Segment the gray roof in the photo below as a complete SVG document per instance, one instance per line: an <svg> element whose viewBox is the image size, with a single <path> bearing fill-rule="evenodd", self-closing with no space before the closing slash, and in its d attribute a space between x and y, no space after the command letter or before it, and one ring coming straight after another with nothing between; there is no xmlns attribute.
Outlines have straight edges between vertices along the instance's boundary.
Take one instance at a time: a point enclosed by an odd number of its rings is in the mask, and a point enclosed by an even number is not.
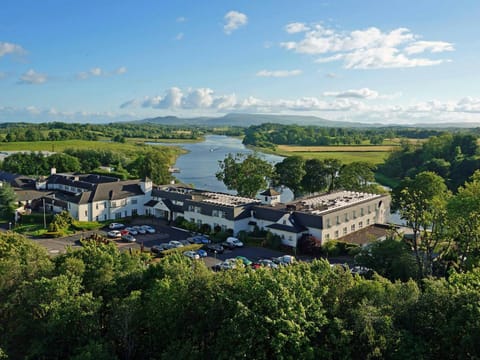
<svg viewBox="0 0 480 360"><path fill-rule="evenodd" d="M254 212L254 216L256 219L260 219L275 222L279 220L284 214L289 213L282 207L276 207L256 206L253 208Z"/></svg>
<svg viewBox="0 0 480 360"><path fill-rule="evenodd" d="M265 196L270 196L268 197L277 196L281 194L275 190L276 189L270 188L266 190L261 193L260 194L260 195Z"/></svg>
<svg viewBox="0 0 480 360"><path fill-rule="evenodd" d="M295 225L294 226L286 225L276 223L274 224L273 224L266 226L268 228L275 229L287 232L296 233L300 233L305 231L308 230L308 229L303 226Z"/></svg>
<svg viewBox="0 0 480 360"><path fill-rule="evenodd" d="M13 173L2 171L0 171L0 181L9 183L12 187L17 188L23 188L34 189L35 187L35 180L31 178L27 177L23 175Z"/></svg>

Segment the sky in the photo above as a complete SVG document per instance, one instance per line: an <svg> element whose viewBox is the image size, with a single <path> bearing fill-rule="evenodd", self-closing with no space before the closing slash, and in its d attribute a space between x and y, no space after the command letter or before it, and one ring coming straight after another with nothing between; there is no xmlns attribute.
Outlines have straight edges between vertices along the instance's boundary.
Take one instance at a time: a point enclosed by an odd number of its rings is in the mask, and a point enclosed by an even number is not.
<svg viewBox="0 0 480 360"><path fill-rule="evenodd" d="M171 115L180 117L219 116L230 113L288 114L318 116L326 119L371 123L392 124L480 122L480 72L478 68L480 52L480 2L469 0L325 0L237 0L135 0L2 0L0 8L0 122L17 122L22 121L111 122Z"/></svg>

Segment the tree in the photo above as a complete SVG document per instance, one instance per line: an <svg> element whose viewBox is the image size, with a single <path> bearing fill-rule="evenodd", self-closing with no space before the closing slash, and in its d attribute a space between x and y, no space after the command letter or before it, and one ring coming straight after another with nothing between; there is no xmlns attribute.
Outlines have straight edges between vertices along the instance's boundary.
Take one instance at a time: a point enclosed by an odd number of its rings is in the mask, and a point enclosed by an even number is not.
<svg viewBox="0 0 480 360"><path fill-rule="evenodd" d="M342 188L346 190L357 191L366 191L372 189L371 183L375 182L373 167L370 163L362 162L354 162L345 165L339 170L338 181L338 185Z"/></svg>
<svg viewBox="0 0 480 360"><path fill-rule="evenodd" d="M12 187L8 183L4 182L5 183L0 183L0 217L4 219L12 219L16 208L16 203L17 197Z"/></svg>
<svg viewBox="0 0 480 360"><path fill-rule="evenodd" d="M458 265L463 271L479 265L480 261L480 170L477 170L471 178L471 182L466 182L464 186L460 187L457 194L448 200L447 209L448 225L456 247Z"/></svg>
<svg viewBox="0 0 480 360"><path fill-rule="evenodd" d="M284 158L282 162L275 164L276 181L281 185L284 185L291 189L294 193L297 197L301 191L301 183L303 178L306 173L304 168L305 164L305 160L299 156L293 156Z"/></svg>
<svg viewBox="0 0 480 360"><path fill-rule="evenodd" d="M305 162L304 170L305 168L305 174L302 179L301 184L302 189L306 192L311 193L324 190L327 186L327 182L326 175L327 177L326 169L322 160L316 159L308 159Z"/></svg>
<svg viewBox="0 0 480 360"><path fill-rule="evenodd" d="M337 177L342 165L341 161L337 159L325 159L324 162L325 167L327 175L328 187L328 191L330 192L337 188Z"/></svg>
<svg viewBox="0 0 480 360"><path fill-rule="evenodd" d="M433 270L434 251L444 237L446 212L446 203L449 193L443 179L433 172L421 172L414 179L406 178L394 192L393 197L394 208L398 208L401 216L412 229L413 233L412 246L415 254L419 276L431 275Z"/></svg>
<svg viewBox="0 0 480 360"><path fill-rule="evenodd" d="M161 152L156 150L152 150L138 156L133 163L129 165L129 171L136 173L137 176L143 178L147 177L151 179L153 183L158 184L166 184L170 182L171 176L168 170L169 164L169 160Z"/></svg>
<svg viewBox="0 0 480 360"><path fill-rule="evenodd" d="M229 153L224 160L218 162L220 170L216 173L217 179L225 184L229 190L237 190L238 196L255 197L259 190L266 188L268 185L273 173L273 168L271 164L263 159L256 153L247 154L238 153L235 155Z"/></svg>
<svg viewBox="0 0 480 360"><path fill-rule="evenodd" d="M370 244L366 247L362 248L361 252L355 257L355 262L360 265L370 268L379 274L393 281L398 280L406 281L412 278L416 278L416 269L415 258L410 248L406 243L393 238L389 238L383 241L377 241Z"/></svg>
<svg viewBox="0 0 480 360"><path fill-rule="evenodd" d="M56 153L58 154L53 154L49 156L46 160L50 168L54 167L59 172L77 172L81 170L81 167L79 159L73 156L69 155L65 153Z"/></svg>

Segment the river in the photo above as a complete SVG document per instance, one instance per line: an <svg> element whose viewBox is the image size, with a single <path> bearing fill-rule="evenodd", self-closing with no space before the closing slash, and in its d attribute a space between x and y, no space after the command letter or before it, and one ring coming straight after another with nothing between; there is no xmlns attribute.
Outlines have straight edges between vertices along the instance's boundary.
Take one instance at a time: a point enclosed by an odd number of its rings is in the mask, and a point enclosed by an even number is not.
<svg viewBox="0 0 480 360"><path fill-rule="evenodd" d="M206 135L205 141L196 143L148 143L152 145L180 146L189 152L187 154L179 156L174 166L181 171L174 174L177 179L186 184L192 184L196 188L220 192L235 193L235 191L228 190L222 182L217 180L215 174L219 169L218 162L224 159L230 153L234 154L239 153L248 154L254 152L245 147L240 139L221 135ZM283 160L283 157L269 154L259 153L262 158L274 164Z"/></svg>

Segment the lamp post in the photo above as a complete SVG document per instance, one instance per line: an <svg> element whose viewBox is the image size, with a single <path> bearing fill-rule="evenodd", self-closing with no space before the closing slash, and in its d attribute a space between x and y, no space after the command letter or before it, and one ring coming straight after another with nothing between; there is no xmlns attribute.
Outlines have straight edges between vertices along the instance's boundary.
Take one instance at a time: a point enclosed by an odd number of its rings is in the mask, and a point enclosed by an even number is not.
<svg viewBox="0 0 480 360"><path fill-rule="evenodd" d="M46 217L45 202L45 198L43 198L43 215L44 225L44 229L46 229Z"/></svg>

